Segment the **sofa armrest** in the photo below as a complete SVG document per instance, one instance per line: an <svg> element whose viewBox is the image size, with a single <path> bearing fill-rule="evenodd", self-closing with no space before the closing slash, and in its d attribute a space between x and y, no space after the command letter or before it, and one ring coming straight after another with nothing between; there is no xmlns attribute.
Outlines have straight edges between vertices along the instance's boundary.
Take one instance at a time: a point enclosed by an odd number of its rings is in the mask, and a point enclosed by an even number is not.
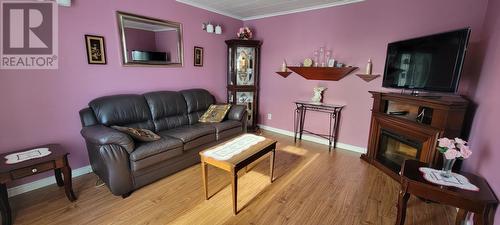
<svg viewBox="0 0 500 225"><path fill-rule="evenodd" d="M242 128L244 133L248 132L247 131L247 113L246 106L244 105L232 105L232 106L229 112L228 113L228 119L230 120L234 120L242 122Z"/></svg>
<svg viewBox="0 0 500 225"><path fill-rule="evenodd" d="M228 119L230 120L243 121L241 120L246 117L244 115L246 112L246 106L242 105L232 105L228 113Z"/></svg>
<svg viewBox="0 0 500 225"><path fill-rule="evenodd" d="M124 133L108 127L101 125L91 125L93 126L82 127L81 133L85 140L91 143L101 145L110 145L112 144L120 146L124 149L129 153L133 151L135 147L134 143L131 137Z"/></svg>

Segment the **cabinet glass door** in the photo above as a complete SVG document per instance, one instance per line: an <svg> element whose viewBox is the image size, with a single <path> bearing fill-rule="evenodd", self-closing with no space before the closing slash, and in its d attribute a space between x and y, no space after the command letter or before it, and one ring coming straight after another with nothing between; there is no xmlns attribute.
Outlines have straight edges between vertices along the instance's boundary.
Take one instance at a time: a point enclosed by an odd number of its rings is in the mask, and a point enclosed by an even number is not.
<svg viewBox="0 0 500 225"><path fill-rule="evenodd" d="M237 47L236 50L236 85L254 85L255 81L255 48L249 47Z"/></svg>
<svg viewBox="0 0 500 225"><path fill-rule="evenodd" d="M251 126L253 125L253 121L254 99L254 92L236 92L236 104L241 105L246 105L247 109L248 116L247 121L248 125Z"/></svg>

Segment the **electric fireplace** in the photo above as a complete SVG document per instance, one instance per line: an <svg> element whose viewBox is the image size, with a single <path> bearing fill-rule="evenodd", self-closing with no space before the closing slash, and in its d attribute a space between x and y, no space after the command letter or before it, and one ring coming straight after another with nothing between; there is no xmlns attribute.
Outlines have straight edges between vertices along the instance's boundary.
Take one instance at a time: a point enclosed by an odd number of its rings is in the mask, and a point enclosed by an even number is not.
<svg viewBox="0 0 500 225"><path fill-rule="evenodd" d="M417 140L413 140L399 134L390 132L389 130L382 129L380 136L379 145L379 151L377 152L376 159L381 163L393 171L397 173L400 171L402 163L408 159L419 160L422 148L422 144Z"/></svg>

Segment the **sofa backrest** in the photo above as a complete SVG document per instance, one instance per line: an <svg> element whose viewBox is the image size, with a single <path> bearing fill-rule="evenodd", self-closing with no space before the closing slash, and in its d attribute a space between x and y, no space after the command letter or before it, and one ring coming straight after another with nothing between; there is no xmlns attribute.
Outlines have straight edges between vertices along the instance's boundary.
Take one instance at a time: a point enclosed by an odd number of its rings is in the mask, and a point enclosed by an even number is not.
<svg viewBox="0 0 500 225"><path fill-rule="evenodd" d="M154 126L148 104L143 95L127 94L121 95L105 96L93 100L88 104L94 113L95 117L99 123L108 126L115 125L153 130Z"/></svg>
<svg viewBox="0 0 500 225"><path fill-rule="evenodd" d="M201 89L191 89L187 90L180 91L180 92L184 98L187 105L187 113L189 124L193 124L198 123L199 118L203 115L210 105L215 103L215 99L207 90Z"/></svg>
<svg viewBox="0 0 500 225"><path fill-rule="evenodd" d="M144 94L146 100L149 107L155 128L156 132L169 129L175 128L180 126L189 124L187 113L187 106L183 96L179 92L169 91L160 91L156 92L152 92Z"/></svg>
<svg viewBox="0 0 500 225"><path fill-rule="evenodd" d="M178 92L170 91L164 91L150 92L143 95L131 94L126 94L100 97L93 100L89 103L89 108L80 109L80 115L82 126L89 126L99 124L107 126L116 125L130 127L149 129L157 132L185 125L197 123L201 115L207 110L210 105L215 103L215 99L207 90L201 89L191 89Z"/></svg>

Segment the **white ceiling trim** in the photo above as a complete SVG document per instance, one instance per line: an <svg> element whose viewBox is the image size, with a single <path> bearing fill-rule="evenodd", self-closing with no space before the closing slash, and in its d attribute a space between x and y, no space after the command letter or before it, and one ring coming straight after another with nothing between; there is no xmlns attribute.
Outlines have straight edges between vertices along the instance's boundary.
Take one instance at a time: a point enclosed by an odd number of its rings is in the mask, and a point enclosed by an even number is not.
<svg viewBox="0 0 500 225"><path fill-rule="evenodd" d="M296 13L309 11L338 6L361 2L366 1L364 0L345 0L347 1L331 3L314 6L308 7L292 10L285 11L267 14L249 17L243 18L244 21L251 20L260 19L270 17L278 16Z"/></svg>
<svg viewBox="0 0 500 225"><path fill-rule="evenodd" d="M361 2L366 0L346 0L341 2L337 2L308 7L301 8L297 9L273 13L254 16L248 17L243 17L237 16L228 12L215 9L211 7L206 6L190 0L175 0L178 2L193 6L199 8L216 13L237 19L245 21L265 18L277 16L290 14L309 11L338 6Z"/></svg>
<svg viewBox="0 0 500 225"><path fill-rule="evenodd" d="M244 20L244 18L240 17L230 13L215 9L211 7L208 7L204 5L200 4L196 2L193 2L189 0L175 0L178 2L182 3L198 8L202 9L219 14L233 18L241 20Z"/></svg>

